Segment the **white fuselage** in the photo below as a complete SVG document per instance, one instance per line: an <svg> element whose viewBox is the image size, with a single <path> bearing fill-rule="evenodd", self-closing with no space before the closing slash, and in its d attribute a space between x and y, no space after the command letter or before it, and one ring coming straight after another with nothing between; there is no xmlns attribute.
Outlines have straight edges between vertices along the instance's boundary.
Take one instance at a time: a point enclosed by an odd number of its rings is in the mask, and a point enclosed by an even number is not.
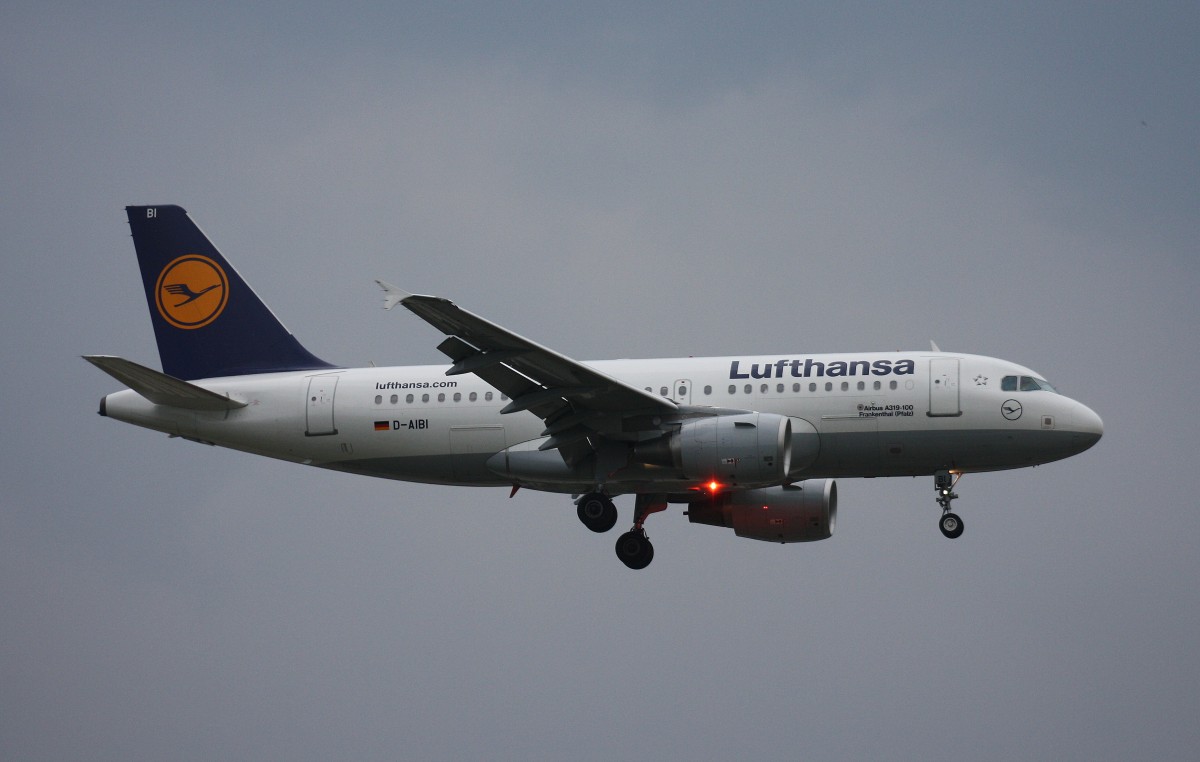
<svg viewBox="0 0 1200 762"><path fill-rule="evenodd" d="M623 360L584 363L609 376L674 400L683 409L717 408L779 414L815 433L819 446L793 468L787 481L815 478L925 475L944 470L963 472L1017 468L1061 459L1085 450L1100 438L1100 418L1083 404L1044 388L1021 391L1019 384L1004 379L1039 378L1031 369L984 356L938 352L881 353ZM201 380L195 384L248 404L234 410L202 411L153 404L132 390L106 396L101 413L119 420L190 439L304 464L406 481L484 486L521 485L562 492L581 492L596 486L590 477L529 481L501 471L494 456L503 450L541 441L545 424L531 412L500 413L508 400L473 374L446 376L446 366L406 366L260 374ZM607 480L613 494L630 491L651 478L665 490L687 489L704 475L655 471L651 477L645 465L630 464Z"/></svg>

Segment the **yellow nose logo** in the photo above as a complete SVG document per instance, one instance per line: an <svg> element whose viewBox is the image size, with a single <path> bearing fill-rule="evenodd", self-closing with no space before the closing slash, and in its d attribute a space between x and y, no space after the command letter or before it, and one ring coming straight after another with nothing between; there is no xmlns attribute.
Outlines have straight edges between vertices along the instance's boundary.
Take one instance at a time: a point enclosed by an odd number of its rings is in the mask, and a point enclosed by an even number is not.
<svg viewBox="0 0 1200 762"><path fill-rule="evenodd" d="M228 296L228 282L226 274L218 264L208 257L193 254L176 258L164 268L158 279L155 293L157 308L162 317L174 327L186 330L196 329L208 325L219 316L227 304Z"/></svg>

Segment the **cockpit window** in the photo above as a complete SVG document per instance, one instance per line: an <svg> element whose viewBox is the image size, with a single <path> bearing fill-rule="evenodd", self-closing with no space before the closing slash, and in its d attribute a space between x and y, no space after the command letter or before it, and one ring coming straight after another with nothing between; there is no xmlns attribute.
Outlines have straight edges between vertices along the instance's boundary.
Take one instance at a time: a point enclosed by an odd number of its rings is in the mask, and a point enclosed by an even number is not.
<svg viewBox="0 0 1200 762"><path fill-rule="evenodd" d="M1034 379L1039 386L1040 389L1046 391L1054 393L1058 393L1056 388L1044 379Z"/></svg>
<svg viewBox="0 0 1200 762"><path fill-rule="evenodd" d="M1048 391L1054 393L1058 392L1050 383L1045 380L1029 376L1004 376L1001 381L1001 391Z"/></svg>

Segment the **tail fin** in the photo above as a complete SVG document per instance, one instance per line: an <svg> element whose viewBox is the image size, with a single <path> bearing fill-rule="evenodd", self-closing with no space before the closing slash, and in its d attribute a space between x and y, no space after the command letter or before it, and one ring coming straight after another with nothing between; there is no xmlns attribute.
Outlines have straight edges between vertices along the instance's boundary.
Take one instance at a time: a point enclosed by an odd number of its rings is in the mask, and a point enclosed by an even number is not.
<svg viewBox="0 0 1200 762"><path fill-rule="evenodd" d="M164 373L184 380L279 371L335 368L311 354L289 332L178 205L126 207Z"/></svg>

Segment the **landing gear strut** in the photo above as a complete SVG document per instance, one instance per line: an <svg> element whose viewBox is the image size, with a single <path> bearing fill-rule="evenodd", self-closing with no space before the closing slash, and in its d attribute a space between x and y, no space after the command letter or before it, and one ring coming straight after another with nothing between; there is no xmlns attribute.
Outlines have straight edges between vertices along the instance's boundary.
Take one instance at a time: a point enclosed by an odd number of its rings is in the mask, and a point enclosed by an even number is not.
<svg viewBox="0 0 1200 762"><path fill-rule="evenodd" d="M666 496L638 494L635 500L635 519L633 528L619 537L615 549L619 560L631 569L643 569L653 560L654 550L643 527L645 521L649 514L665 510L667 506Z"/></svg>
<svg viewBox="0 0 1200 762"><path fill-rule="evenodd" d="M618 516L616 507L608 496L598 492L593 492L582 496L577 502L577 513L580 520L587 528L594 532L601 533L609 531L616 524Z"/></svg>
<svg viewBox="0 0 1200 762"><path fill-rule="evenodd" d="M952 539L959 537L963 532L964 526L960 516L950 511L951 501L959 497L953 490L958 481L961 477L961 473L956 475L948 471L940 471L935 473L935 489L937 493L937 502L942 509L943 514L939 522L939 529L945 537Z"/></svg>

